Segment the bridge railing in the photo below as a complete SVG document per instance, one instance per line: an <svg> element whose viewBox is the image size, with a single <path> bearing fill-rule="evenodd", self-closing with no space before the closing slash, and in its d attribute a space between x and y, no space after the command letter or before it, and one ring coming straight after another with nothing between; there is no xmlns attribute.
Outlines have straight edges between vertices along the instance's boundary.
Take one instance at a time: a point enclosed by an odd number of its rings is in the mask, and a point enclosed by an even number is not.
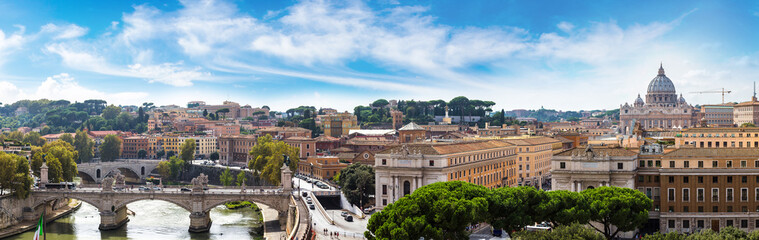
<svg viewBox="0 0 759 240"><path fill-rule="evenodd" d="M272 189L266 190L262 189L256 190L246 190L244 193L240 191L214 191L213 188L202 192L203 194L214 195L227 195L231 196L248 195L280 195L285 192L280 189ZM156 193L161 194L184 195L192 195L193 193L197 194L199 192L187 191L165 191L165 189L159 190L152 190L142 191L135 189L125 189L123 190L115 190L111 193L118 194L154 194ZM98 189L33 189L32 192L45 193L102 193L102 190Z"/></svg>

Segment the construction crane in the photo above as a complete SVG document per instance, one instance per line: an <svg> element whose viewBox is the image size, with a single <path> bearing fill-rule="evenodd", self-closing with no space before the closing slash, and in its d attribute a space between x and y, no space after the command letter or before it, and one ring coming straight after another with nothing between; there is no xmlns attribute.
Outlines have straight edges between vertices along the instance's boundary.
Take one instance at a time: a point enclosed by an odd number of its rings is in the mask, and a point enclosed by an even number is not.
<svg viewBox="0 0 759 240"><path fill-rule="evenodd" d="M724 98L726 93L728 94L732 92L729 90L725 90L723 87L721 90L709 91L691 92L690 93L702 94L711 93L721 93L722 97L722 104L726 103L725 102L725 98Z"/></svg>

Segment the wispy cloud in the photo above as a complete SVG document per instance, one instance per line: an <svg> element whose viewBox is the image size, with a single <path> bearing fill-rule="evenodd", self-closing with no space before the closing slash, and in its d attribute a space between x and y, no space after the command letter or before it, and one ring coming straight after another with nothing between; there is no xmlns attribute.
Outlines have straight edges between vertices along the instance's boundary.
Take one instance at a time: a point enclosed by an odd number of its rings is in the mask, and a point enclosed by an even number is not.
<svg viewBox="0 0 759 240"><path fill-rule="evenodd" d="M104 99L117 104L133 104L146 98L148 94L144 92L115 92L107 93L81 86L74 78L67 73L62 73L47 78L37 87L35 91L29 92L25 91L14 84L6 81L0 81L0 102L8 103L23 99L39 99L43 98L56 100L61 99L72 101L82 101L90 99Z"/></svg>

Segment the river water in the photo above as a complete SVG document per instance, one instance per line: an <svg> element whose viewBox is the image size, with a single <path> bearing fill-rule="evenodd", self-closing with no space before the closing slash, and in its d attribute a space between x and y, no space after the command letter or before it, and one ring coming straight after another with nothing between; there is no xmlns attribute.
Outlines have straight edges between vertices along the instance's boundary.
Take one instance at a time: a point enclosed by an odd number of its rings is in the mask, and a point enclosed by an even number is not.
<svg viewBox="0 0 759 240"><path fill-rule="evenodd" d="M190 220L188 211L171 203L158 200L144 200L128 204L127 208L135 213L127 224L116 230L106 231L100 231L98 228L100 221L99 213L95 207L83 202L81 208L62 218L48 224L46 231L50 240L67 240L80 239L84 240L101 239L117 240L124 239L232 239L238 240L258 238L262 236L253 233L253 228L260 225L260 221L250 208L229 210L222 205L211 210L210 216L213 223L209 233L188 233ZM34 230L8 238L23 240L33 239Z"/></svg>

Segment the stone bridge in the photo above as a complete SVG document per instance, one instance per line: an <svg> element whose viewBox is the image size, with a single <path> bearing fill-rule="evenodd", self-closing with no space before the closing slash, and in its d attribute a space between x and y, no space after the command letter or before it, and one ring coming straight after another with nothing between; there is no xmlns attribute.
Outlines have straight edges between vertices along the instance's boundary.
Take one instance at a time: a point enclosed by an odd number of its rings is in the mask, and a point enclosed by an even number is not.
<svg viewBox="0 0 759 240"><path fill-rule="evenodd" d="M113 171L118 170L127 177L134 177L138 179L142 182L154 169L156 169L160 160L149 160L127 159L121 159L113 162L100 162L82 163L77 165L78 171L83 180L87 179L99 183Z"/></svg>
<svg viewBox="0 0 759 240"><path fill-rule="evenodd" d="M296 206L291 202L292 186L291 178L293 174L287 167L283 167L281 175L283 184L277 187L250 189L241 188L235 189L225 188L221 189L213 188L204 191L204 185L208 179L203 175L193 180L193 191L182 191L177 188L166 188L157 191L153 190L146 191L126 190L117 191L112 188L114 180L110 177L105 178L101 188L81 188L76 190L64 189L36 189L31 192L24 211L24 219L34 220L39 217L38 207L42 206L49 208L51 203L56 203L71 199L77 199L95 206L99 210L101 221L98 229L105 230L118 229L128 221L126 204L142 200L161 200L175 204L190 212L190 232L206 232L211 228L210 210L215 207L228 202L237 201L248 201L265 205L273 209L277 210L280 223L289 233L295 222ZM43 165L41 175L47 176L47 167ZM205 181L201 180L205 177Z"/></svg>

